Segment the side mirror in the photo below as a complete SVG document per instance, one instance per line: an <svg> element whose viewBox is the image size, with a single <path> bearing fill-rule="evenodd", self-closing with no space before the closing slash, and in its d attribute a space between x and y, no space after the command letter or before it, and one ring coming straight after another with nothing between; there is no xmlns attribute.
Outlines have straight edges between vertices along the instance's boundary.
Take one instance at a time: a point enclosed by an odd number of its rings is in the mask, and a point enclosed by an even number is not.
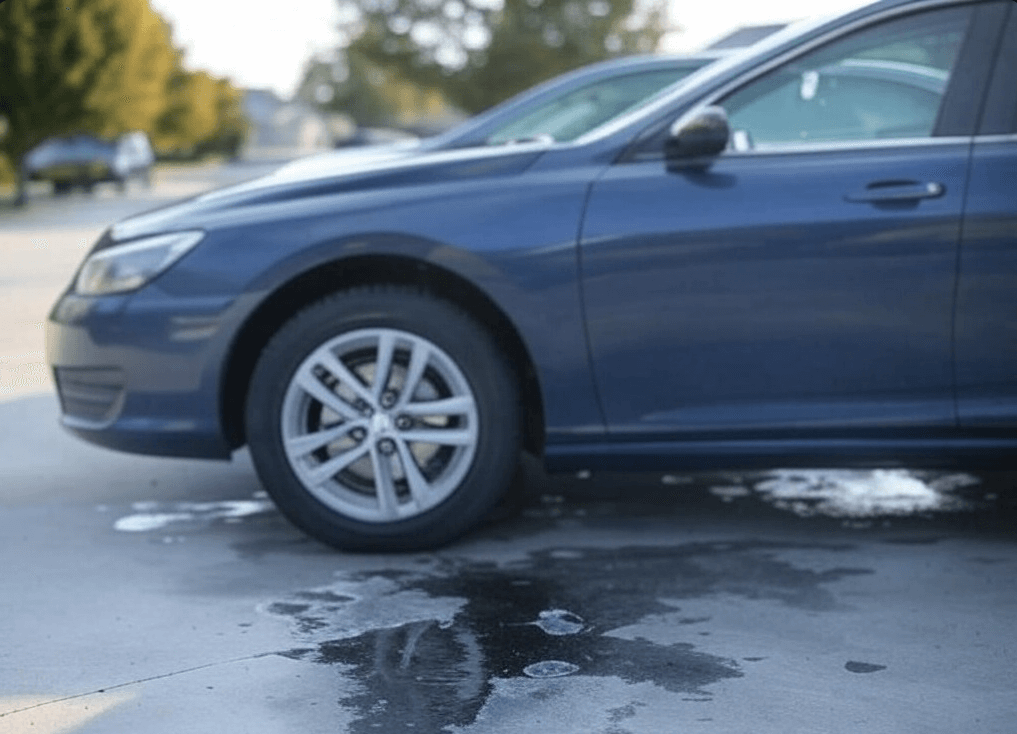
<svg viewBox="0 0 1017 734"><path fill-rule="evenodd" d="M697 110L676 120L670 130L665 146L665 156L669 164L674 164L707 167L711 161L705 159L715 158L727 147L730 137L730 130L726 113L723 108L716 106L709 106Z"/></svg>

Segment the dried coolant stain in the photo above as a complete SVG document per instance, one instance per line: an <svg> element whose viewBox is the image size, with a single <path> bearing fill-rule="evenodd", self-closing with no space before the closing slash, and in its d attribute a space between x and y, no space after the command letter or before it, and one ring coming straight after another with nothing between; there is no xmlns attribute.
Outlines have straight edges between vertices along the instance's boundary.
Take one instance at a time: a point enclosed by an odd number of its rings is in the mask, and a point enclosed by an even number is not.
<svg viewBox="0 0 1017 734"><path fill-rule="evenodd" d="M678 617L671 645L610 634L655 615L680 614L680 601L718 594L770 600L814 612L841 608L824 585L868 570L838 569L820 572L795 567L774 557L780 550L804 548L838 553L845 546L753 543L701 543L670 547L550 550L533 553L526 561L504 566L456 559L441 561L425 572L391 572L345 576L330 587L303 592L263 607L268 613L291 617L302 645L289 656L342 667L358 687L340 703L358 713L351 732L436 732L473 723L499 680L549 679L548 684L575 676L613 677L631 683L650 683L694 701L709 700L711 683L743 676L738 662L697 649L704 639L698 631L710 619Z"/></svg>

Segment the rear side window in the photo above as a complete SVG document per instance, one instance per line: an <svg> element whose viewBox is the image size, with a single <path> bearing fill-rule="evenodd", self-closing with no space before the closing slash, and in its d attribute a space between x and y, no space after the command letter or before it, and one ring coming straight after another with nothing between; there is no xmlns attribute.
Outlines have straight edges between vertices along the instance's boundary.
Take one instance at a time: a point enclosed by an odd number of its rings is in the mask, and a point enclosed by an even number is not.
<svg viewBox="0 0 1017 734"><path fill-rule="evenodd" d="M813 143L895 139L931 136L970 22L971 10L966 6L921 13L860 30L798 58L750 82L720 102L727 111L737 148L778 149Z"/></svg>

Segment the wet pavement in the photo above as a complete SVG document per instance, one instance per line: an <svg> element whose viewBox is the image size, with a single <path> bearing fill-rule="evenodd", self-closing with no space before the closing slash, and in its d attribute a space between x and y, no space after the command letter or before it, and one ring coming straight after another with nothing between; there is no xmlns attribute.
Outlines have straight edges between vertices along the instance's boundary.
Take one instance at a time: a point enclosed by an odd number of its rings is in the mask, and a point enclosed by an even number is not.
<svg viewBox="0 0 1017 734"><path fill-rule="evenodd" d="M259 487L246 453L227 464L133 457L90 447L59 431L55 398L41 377L0 394L0 733L162 734L407 732L632 734L677 732L1012 733L1017 715L1017 466L1011 471L844 470L592 475L534 478L522 510L489 523L459 543L435 553L384 555L339 554L304 537L278 514ZM57 262L62 240L46 233L56 209L40 206L31 226ZM6 332L12 345L29 354L35 326L29 320ZM39 274L39 288L62 287L63 274ZM0 238L23 227L0 216ZM85 238L84 229L67 228L65 238ZM68 211L69 222L88 218L82 211ZM24 262L8 272L30 272Z"/></svg>
<svg viewBox="0 0 1017 734"><path fill-rule="evenodd" d="M680 731L1009 732L1016 712L1017 642L1011 628L1017 615L1017 473L842 472L811 474L807 501L774 492L775 474L610 475L544 478L520 514L494 522L440 553L358 556L330 551L295 531L263 496L244 453L231 464L148 459L111 454L62 436L53 424L55 400L42 396L0 404L0 422L21 425L20 435L0 446L0 463L19 486L1 499L0 615L6 640L0 652L0 732L434 732L601 732L607 734ZM28 443L49 448L49 468L31 459ZM859 485L866 476L876 491L862 514ZM909 513L902 505L906 494L917 504Z"/></svg>

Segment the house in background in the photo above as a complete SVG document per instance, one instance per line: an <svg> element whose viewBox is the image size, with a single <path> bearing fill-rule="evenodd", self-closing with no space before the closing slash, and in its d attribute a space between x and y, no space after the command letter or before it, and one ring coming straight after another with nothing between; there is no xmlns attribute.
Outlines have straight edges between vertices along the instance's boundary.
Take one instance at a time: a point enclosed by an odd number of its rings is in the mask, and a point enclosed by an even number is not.
<svg viewBox="0 0 1017 734"><path fill-rule="evenodd" d="M244 152L246 157L291 157L295 155L305 155L329 149L333 143L329 125L325 117L311 106L298 101L286 101L279 98L272 90L258 89L245 91L243 108L251 124Z"/></svg>

